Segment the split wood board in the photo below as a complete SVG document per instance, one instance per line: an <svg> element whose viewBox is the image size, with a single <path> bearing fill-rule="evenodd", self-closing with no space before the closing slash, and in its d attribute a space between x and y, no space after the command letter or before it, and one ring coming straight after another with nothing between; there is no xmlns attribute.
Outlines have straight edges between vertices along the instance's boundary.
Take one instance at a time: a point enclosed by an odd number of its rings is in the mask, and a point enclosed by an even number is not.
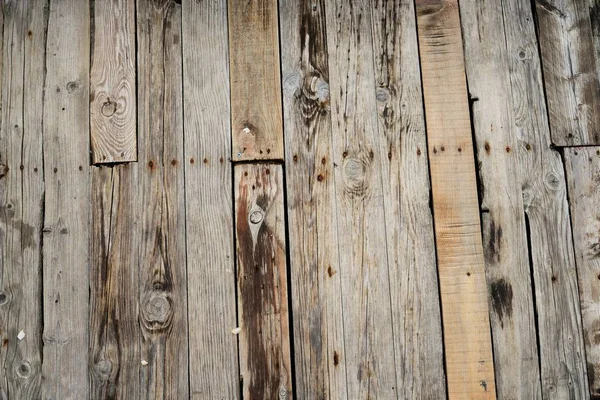
<svg viewBox="0 0 600 400"><path fill-rule="evenodd" d="M416 0L417 20L430 165L438 265L441 297L449 398L495 398L495 383L485 275L477 188L466 81L458 4L457 0Z"/></svg>

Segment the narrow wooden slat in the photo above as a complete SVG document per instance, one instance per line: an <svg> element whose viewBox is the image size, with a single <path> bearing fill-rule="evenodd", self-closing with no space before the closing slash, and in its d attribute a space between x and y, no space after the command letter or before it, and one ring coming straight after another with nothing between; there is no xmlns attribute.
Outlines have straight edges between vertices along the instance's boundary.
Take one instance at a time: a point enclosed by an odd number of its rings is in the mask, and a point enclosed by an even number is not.
<svg viewBox="0 0 600 400"><path fill-rule="evenodd" d="M228 0L229 45L231 96L231 106L232 157L234 161L264 159L283 159L283 137L278 29L277 0Z"/></svg>
<svg viewBox="0 0 600 400"><path fill-rule="evenodd" d="M92 31L93 35L91 68L90 75L90 127L92 160L94 164L137 161L136 112L135 27L135 0L108 0L94 2Z"/></svg>
<svg viewBox="0 0 600 400"><path fill-rule="evenodd" d="M495 387L484 263L479 216L478 196L473 158L472 138L465 76L458 4L456 0L417 0L417 19L429 153L437 251L441 296L449 398L473 397L491 399L495 398Z"/></svg>
<svg viewBox="0 0 600 400"><path fill-rule="evenodd" d="M594 31L598 32L600 7L595 0L535 0L536 7L543 68L552 137L552 142L558 146L600 144L600 61L594 47Z"/></svg>
<svg viewBox="0 0 600 400"><path fill-rule="evenodd" d="M89 219L91 202L89 165L89 77L90 17L88 1L68 0L50 3L47 38L43 136L44 164L43 168L45 188L43 242L43 305L44 319L43 332L42 399L82 399L88 397L88 339L89 263Z"/></svg>
<svg viewBox="0 0 600 400"><path fill-rule="evenodd" d="M140 316L142 335L141 356L148 364L141 369L141 397L156 399L188 399L187 279L186 271L183 115L181 25L181 5L174 0L137 0L138 115L139 147L139 163L135 165L136 175L135 191L136 205L132 211L138 224L138 230L135 236L137 260L134 264L139 266Z"/></svg>
<svg viewBox="0 0 600 400"><path fill-rule="evenodd" d="M40 398L42 350L41 341L42 320L41 297L41 239L43 208L43 163L42 142L44 69L46 21L43 2L27 1L8 1L0 5L0 24L3 40L0 40L2 71L0 80L2 107L0 134L0 340L2 344L0 352L0 398ZM22 330L26 335L21 341L18 336Z"/></svg>
<svg viewBox="0 0 600 400"><path fill-rule="evenodd" d="M234 167L235 196L235 214L238 292L240 364L243 397L250 399L293 398L292 385L288 306L284 202L283 169L280 165L260 164L242 164Z"/></svg>
<svg viewBox="0 0 600 400"><path fill-rule="evenodd" d="M465 64L469 89L474 97L472 112L481 195L483 242L490 309L497 391L498 397L502 399L541 399L541 386L532 281L527 243L527 232L521 180L520 154L529 152L518 133L511 94L511 83L513 79L521 85L537 84L510 72L509 55L505 39L511 41L511 48L521 47L523 54L519 62L536 51L535 38L527 35L514 41L505 30L503 12L509 12L508 2L482 3L474 1L465 1L460 4L465 53Z"/></svg>
<svg viewBox="0 0 600 400"><path fill-rule="evenodd" d="M592 399L600 399L600 338L597 333L600 326L600 291L598 290L600 274L600 147L586 147L584 148L569 148L564 150L565 163L568 185L569 200L573 227L573 236L579 286L584 339L586 349L587 373L589 380L589 392Z"/></svg>
<svg viewBox="0 0 600 400"><path fill-rule="evenodd" d="M231 332L236 326L235 267L233 245L233 215L232 168L229 159L231 152L229 97L229 79L227 57L227 23L226 0L204 2L182 1L182 19L184 100L186 211L186 235L188 271L188 296L190 397L196 400L215 398L238 399L240 386L237 353L237 338Z"/></svg>
<svg viewBox="0 0 600 400"><path fill-rule="evenodd" d="M280 4L280 25L287 28L281 30L285 133L286 180L287 192L290 266L292 293L296 382L296 398L325 399L348 398L346 383L346 364L344 355L343 318L341 298L341 279L336 228L335 188L333 178L333 159L329 85L329 58L327 46L327 22L325 12L325 1L309 1L284 0Z"/></svg>

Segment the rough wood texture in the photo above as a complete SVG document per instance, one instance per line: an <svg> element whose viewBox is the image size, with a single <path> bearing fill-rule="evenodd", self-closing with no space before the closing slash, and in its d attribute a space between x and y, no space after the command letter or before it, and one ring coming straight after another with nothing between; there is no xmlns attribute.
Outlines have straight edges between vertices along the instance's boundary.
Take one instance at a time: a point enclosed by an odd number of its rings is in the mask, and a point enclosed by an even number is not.
<svg viewBox="0 0 600 400"><path fill-rule="evenodd" d="M473 158L473 150L458 6L457 0L417 0L417 19L430 164L435 228L442 307L449 398L472 397L490 399L495 398L494 372L482 243L480 226L478 196Z"/></svg>
<svg viewBox="0 0 600 400"><path fill-rule="evenodd" d="M2 107L0 134L0 340L2 344L0 354L0 398L40 398L42 361L41 238L43 211L43 157L42 152L43 98L46 28L47 21L42 1L7 1L0 5L0 30L3 39L0 43L2 71L0 80ZM22 341L16 338L21 330L26 334Z"/></svg>
<svg viewBox="0 0 600 400"><path fill-rule="evenodd" d="M264 159L283 159L283 137L278 29L277 0L228 0L229 51L230 63L232 140L233 146L232 155L233 161Z"/></svg>
<svg viewBox="0 0 600 400"><path fill-rule="evenodd" d="M536 7L543 68L553 144L561 146L591 144L600 144L600 64L595 47L594 39L598 40L600 23L599 17L600 5L594 0L535 0Z"/></svg>
<svg viewBox="0 0 600 400"><path fill-rule="evenodd" d="M229 79L227 59L227 17L225 0L213 0L205 2L184 1L182 12L184 115L185 139L186 224L187 228L188 292L190 395L195 400L222 397L228 399L239 399L239 379L237 347L237 338L231 332L236 326L235 270L233 244L233 216L232 169L229 159L231 148L229 101Z"/></svg>
<svg viewBox="0 0 600 400"><path fill-rule="evenodd" d="M520 152L526 150L525 145L517 135L511 90L511 78L518 78L516 74L512 76L508 57L519 57L519 62L524 62L526 56L531 57L531 52L537 51L531 37L524 36L519 42L511 41L511 50L524 46L511 56L504 39L513 40L505 30L503 12L509 12L509 2L482 3L475 1L463 1L460 8L465 52L465 63L468 85L472 98L472 110L473 126L477 148L476 154L479 171L482 218L483 241L494 352L496 380L498 399L541 399L541 388L532 282L527 243L527 234L521 181ZM529 85L537 83L522 81Z"/></svg>
<svg viewBox="0 0 600 400"><path fill-rule="evenodd" d="M90 74L90 128L92 161L94 164L137 161L136 110L135 5L135 0L107 0L93 2L93 25L92 62Z"/></svg>
<svg viewBox="0 0 600 400"><path fill-rule="evenodd" d="M584 148L569 148L564 150L571 215L573 226L573 236L578 278L584 338L586 349L587 373L589 384L590 398L595 399L600 398L600 338L597 333L600 326L600 291L598 290L600 274L600 147L586 147Z"/></svg>
<svg viewBox="0 0 600 400"><path fill-rule="evenodd" d="M243 397L249 399L294 398L292 387L289 319L288 308L287 272L286 257L283 170L280 165L263 164L259 165L244 164L234 166L237 266L239 325L240 367Z"/></svg>
<svg viewBox="0 0 600 400"><path fill-rule="evenodd" d="M332 178L333 161L329 87L329 65L327 49L325 2L286 0L281 2L280 25L290 28L281 30L285 130L286 172L291 282L293 314L296 384L296 398L324 399L348 397L346 383L346 362L341 357L343 346L343 315L341 311L341 285L336 222L335 189Z"/></svg>
<svg viewBox="0 0 600 400"><path fill-rule="evenodd" d="M83 399L88 397L88 336L89 268L90 208L89 139L86 133L89 128L89 52L90 18L88 1L74 0L50 2L46 55L46 70L43 135L45 200L43 234L43 301L44 323L43 336L42 399Z"/></svg>

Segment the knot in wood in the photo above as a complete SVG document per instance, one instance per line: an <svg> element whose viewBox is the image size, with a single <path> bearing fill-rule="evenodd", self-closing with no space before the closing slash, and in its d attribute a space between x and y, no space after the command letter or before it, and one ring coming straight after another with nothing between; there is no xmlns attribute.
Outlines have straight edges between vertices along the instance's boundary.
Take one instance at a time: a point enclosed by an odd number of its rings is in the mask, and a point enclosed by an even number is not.
<svg viewBox="0 0 600 400"><path fill-rule="evenodd" d="M9 169L8 165L1 163L0 164L0 178L2 178L8 174Z"/></svg>
<svg viewBox="0 0 600 400"><path fill-rule="evenodd" d="M3 305L7 303L9 299L9 297L6 292L2 291L0 291L0 305Z"/></svg>
<svg viewBox="0 0 600 400"><path fill-rule="evenodd" d="M111 373L112 369L112 362L109 360L100 360L94 365L94 369L97 375L98 376L103 380L107 380Z"/></svg>
<svg viewBox="0 0 600 400"><path fill-rule="evenodd" d="M110 117L115 114L117 107L117 103L108 99L107 100L107 101L103 103L101 110L102 115L106 117Z"/></svg>
<svg viewBox="0 0 600 400"><path fill-rule="evenodd" d="M345 193L353 197L362 197L365 195L367 187L367 175L368 161L361 158L353 157L349 157L344 160L343 168L344 186Z"/></svg>
<svg viewBox="0 0 600 400"><path fill-rule="evenodd" d="M255 210L250 214L249 219L252 224L256 224L260 223L263 219L264 217L264 213L260 210Z"/></svg>
<svg viewBox="0 0 600 400"><path fill-rule="evenodd" d="M560 182L559 178L556 173L552 172L548 172L550 173L546 174L545 181L548 188L554 191L558 190L560 186Z"/></svg>
<svg viewBox="0 0 600 400"><path fill-rule="evenodd" d="M282 399L287 399L288 393L286 389L282 387L279 391L279 399L284 400Z"/></svg>
<svg viewBox="0 0 600 400"><path fill-rule="evenodd" d="M22 361L17 367L16 370L16 374L21 378L27 378L31 375L32 369L30 364L26 361Z"/></svg>
<svg viewBox="0 0 600 400"><path fill-rule="evenodd" d="M142 311L142 316L144 324L149 330L159 330L167 327L170 323L173 315L173 311L171 301L164 292L159 292L153 291L146 299Z"/></svg>
<svg viewBox="0 0 600 400"><path fill-rule="evenodd" d="M376 91L376 97L377 101L384 103L385 103L389 100L390 96L390 92L388 88L384 87L378 87Z"/></svg>

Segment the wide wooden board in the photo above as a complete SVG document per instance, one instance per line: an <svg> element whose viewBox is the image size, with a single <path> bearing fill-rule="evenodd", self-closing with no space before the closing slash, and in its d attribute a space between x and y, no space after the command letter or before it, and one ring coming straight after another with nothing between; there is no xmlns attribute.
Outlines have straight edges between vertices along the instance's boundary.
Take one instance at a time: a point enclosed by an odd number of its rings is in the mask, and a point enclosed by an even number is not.
<svg viewBox="0 0 600 400"><path fill-rule="evenodd" d="M283 160L283 135L280 72L278 19L278 9L277 0L228 0L229 47L230 69L232 157L234 161L263 159L276 160Z"/></svg>
<svg viewBox="0 0 600 400"><path fill-rule="evenodd" d="M93 164L137 161L136 109L136 47L135 0L107 0L93 2L91 66L90 77L90 121L91 155Z"/></svg>
<svg viewBox="0 0 600 400"><path fill-rule="evenodd" d="M418 32L430 166L436 241L442 308L448 392L450 398L495 398L495 383L484 262L479 215L478 193L474 163L471 129L458 5L457 0L416 0Z"/></svg>

